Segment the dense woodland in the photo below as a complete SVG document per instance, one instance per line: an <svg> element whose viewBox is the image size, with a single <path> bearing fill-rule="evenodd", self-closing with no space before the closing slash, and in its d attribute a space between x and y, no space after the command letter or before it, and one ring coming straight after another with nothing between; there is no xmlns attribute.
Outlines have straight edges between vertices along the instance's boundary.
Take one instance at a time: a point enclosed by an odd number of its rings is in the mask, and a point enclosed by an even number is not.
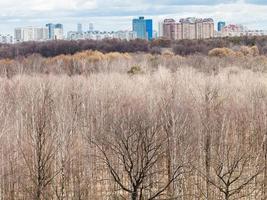
<svg viewBox="0 0 267 200"><path fill-rule="evenodd" d="M36 54L25 57L19 57L13 60L7 59L0 61L0 200L106 200L121 200L125 199L140 200L166 199L189 200L230 200L239 199L250 200L267 199L267 59L258 47L252 46L236 48L218 48L210 50L206 55L192 55L184 57L166 51L161 54L135 53L105 53L97 51L85 51L71 55L61 55L54 57L46 57Z"/></svg>
<svg viewBox="0 0 267 200"><path fill-rule="evenodd" d="M22 57L28 56L34 54L39 54L44 57L52 57L63 54L75 54L75 53L87 50L95 50L99 51L103 53L113 52L130 53L142 52L156 54L160 54L163 48L169 48L173 50L175 54L184 56L189 55L198 54L207 55L210 50L214 48L234 48L240 46L257 46L261 54L267 54L267 36L257 37L240 37L222 38L218 38L203 40L186 40L172 41L165 39L160 39L154 40L150 42L143 40L138 40L140 39L130 41L122 40L110 39L99 41L93 40L89 40L67 41L63 40L43 42L27 42L16 44L10 45L4 44L0 44L0 59Z"/></svg>

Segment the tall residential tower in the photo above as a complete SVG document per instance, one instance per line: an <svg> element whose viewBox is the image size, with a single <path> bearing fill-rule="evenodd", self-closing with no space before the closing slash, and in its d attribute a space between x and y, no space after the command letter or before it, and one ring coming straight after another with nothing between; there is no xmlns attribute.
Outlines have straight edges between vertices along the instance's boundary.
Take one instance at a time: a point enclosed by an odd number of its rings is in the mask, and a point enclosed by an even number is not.
<svg viewBox="0 0 267 200"><path fill-rule="evenodd" d="M165 19L163 23L163 37L172 40L193 39L204 39L213 38L214 36L214 23L213 19L209 18L202 19L194 18L184 18L177 22L173 19Z"/></svg>
<svg viewBox="0 0 267 200"><path fill-rule="evenodd" d="M50 24L46 24L46 26L48 29L48 35L50 40L55 40L60 39L58 40L64 39L63 25L61 24L56 24L48 23Z"/></svg>
<svg viewBox="0 0 267 200"><path fill-rule="evenodd" d="M78 33L82 33L83 31L82 25L83 24L79 23L77 25L77 31Z"/></svg>
<svg viewBox="0 0 267 200"><path fill-rule="evenodd" d="M226 23L221 21L217 23L219 24L217 25L218 27L217 28L218 32L221 32L226 25Z"/></svg>
<svg viewBox="0 0 267 200"><path fill-rule="evenodd" d="M137 38L147 40L152 40L153 36L153 23L152 19L145 19L144 17L140 17L137 19L133 19L132 23L132 27L133 31L137 33Z"/></svg>
<svg viewBox="0 0 267 200"><path fill-rule="evenodd" d="M44 41L48 40L49 35L49 31L48 28L38 27L22 27L20 28L16 28L14 34L15 43L16 42L20 42L35 41Z"/></svg>

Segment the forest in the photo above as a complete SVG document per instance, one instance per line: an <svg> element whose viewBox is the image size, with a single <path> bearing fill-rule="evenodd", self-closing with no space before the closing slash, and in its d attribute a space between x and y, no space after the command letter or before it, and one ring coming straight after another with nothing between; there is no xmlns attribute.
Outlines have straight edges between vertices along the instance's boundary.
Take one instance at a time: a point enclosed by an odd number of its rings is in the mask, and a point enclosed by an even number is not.
<svg viewBox="0 0 267 200"><path fill-rule="evenodd" d="M68 48L52 48L49 55L39 51L51 43L42 44L29 54L27 45L23 49L19 44L19 56L15 56L4 48L14 48L14 46L4 46L0 47L0 101L0 200L7 200L121 200L125 199L138 200L230 200L239 199L250 200L267 199L267 59L263 48L252 42L251 44L213 46L207 49L205 54L193 53L186 54L178 53L172 48L164 49L157 53L147 50L147 43L140 43L144 51L140 50L138 45L124 47L129 49L134 48L139 50L118 52L112 50L88 49L67 52ZM164 44L153 44L157 47Z"/></svg>
<svg viewBox="0 0 267 200"><path fill-rule="evenodd" d="M160 54L162 49L167 48L172 50L177 55L185 56L197 54L203 55L207 55L209 51L215 48L235 48L239 46L257 46L261 55L267 54L267 36L244 36L242 37L216 38L201 40L182 40L172 41L164 38L148 41L139 39L127 41L125 40L110 39L100 40L73 40L69 41L65 40L61 40L41 42L26 42L14 44L0 44L0 59L13 59L19 57L26 57L34 54L38 54L44 57L52 57L64 54L65 55L69 55L88 50L99 51L103 53L115 52L126 53L137 53L139 52L155 54Z"/></svg>

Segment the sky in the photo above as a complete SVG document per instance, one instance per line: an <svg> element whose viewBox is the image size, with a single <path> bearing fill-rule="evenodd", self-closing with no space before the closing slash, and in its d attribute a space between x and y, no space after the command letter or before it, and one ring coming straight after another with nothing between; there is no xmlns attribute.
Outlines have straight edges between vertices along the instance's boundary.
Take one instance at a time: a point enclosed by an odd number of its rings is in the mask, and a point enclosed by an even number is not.
<svg viewBox="0 0 267 200"><path fill-rule="evenodd" d="M209 17L214 18L215 22L220 21L226 21L227 24L234 23L246 25L249 29L263 29L267 30L267 0L0 0L0 32L5 34L10 33L12 34L15 27L30 26L45 26L46 23L63 23L65 32L71 30L76 30L77 23L83 23L83 30L88 30L89 23L93 23L95 29L100 30L114 31L119 30L131 30L131 19L140 16L144 16L147 18L152 18L154 22L154 28L156 31L158 22L166 18L173 18L177 20L184 17L201 17L199 18Z"/></svg>

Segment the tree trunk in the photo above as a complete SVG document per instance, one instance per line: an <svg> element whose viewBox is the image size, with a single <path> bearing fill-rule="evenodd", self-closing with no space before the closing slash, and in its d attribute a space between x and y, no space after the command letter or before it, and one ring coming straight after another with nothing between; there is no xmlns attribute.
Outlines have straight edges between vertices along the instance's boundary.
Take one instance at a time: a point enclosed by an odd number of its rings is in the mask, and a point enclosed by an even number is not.
<svg viewBox="0 0 267 200"><path fill-rule="evenodd" d="M266 200L267 198L267 130L264 137L264 143L263 147L264 155L264 181L263 188L264 186L263 191L263 199Z"/></svg>
<svg viewBox="0 0 267 200"><path fill-rule="evenodd" d="M209 89L208 87L205 96L205 103L206 105L205 116L206 114L205 119L206 119L205 121L206 131L205 129L206 134L205 139L205 160L206 178L206 196L207 200L211 199L210 198L210 166L211 148L210 150L211 142L211 136L210 131L211 133L210 120L210 106L209 93Z"/></svg>
<svg viewBox="0 0 267 200"><path fill-rule="evenodd" d="M210 196L210 182L209 184L210 176L210 136L209 133L206 137L205 152L205 156L206 178L206 192L207 200L209 200Z"/></svg>
<svg viewBox="0 0 267 200"><path fill-rule="evenodd" d="M167 168L168 178L168 182L171 181L172 177L172 170L173 172L172 167L171 152L171 146L170 141L171 137L170 139L170 134L168 134L168 139L167 150L166 154L167 152L166 158L167 156ZM170 184L167 190L169 198L170 197L174 196L173 195L173 184Z"/></svg>
<svg viewBox="0 0 267 200"><path fill-rule="evenodd" d="M131 196L131 199L133 200L137 200L138 194L138 193L135 189Z"/></svg>

